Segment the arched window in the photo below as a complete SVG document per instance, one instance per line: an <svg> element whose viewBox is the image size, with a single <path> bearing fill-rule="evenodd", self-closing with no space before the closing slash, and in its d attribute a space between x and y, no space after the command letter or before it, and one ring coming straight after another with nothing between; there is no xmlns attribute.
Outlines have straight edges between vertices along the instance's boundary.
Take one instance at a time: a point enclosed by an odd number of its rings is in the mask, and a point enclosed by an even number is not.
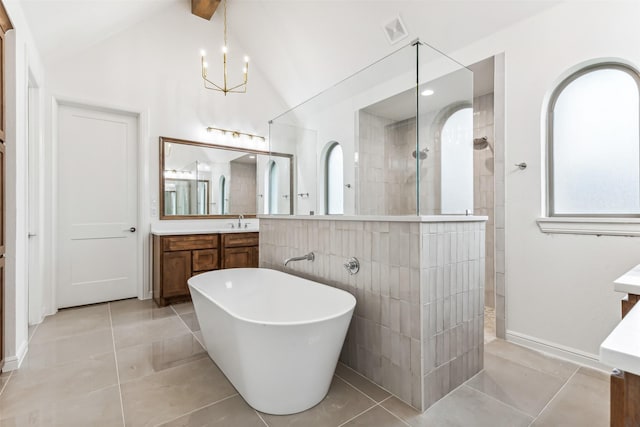
<svg viewBox="0 0 640 427"><path fill-rule="evenodd" d="M219 198L220 214L224 214L228 213L227 210L227 205L226 201L227 197L226 190L226 179L224 175L221 175L219 181Z"/></svg>
<svg viewBox="0 0 640 427"><path fill-rule="evenodd" d="M340 144L334 141L330 145L326 152L325 163L325 214L343 214L343 201L344 197L343 188L343 152Z"/></svg>
<svg viewBox="0 0 640 427"><path fill-rule="evenodd" d="M278 167L274 160L270 160L267 164L265 171L264 188L264 214L278 214Z"/></svg>
<svg viewBox="0 0 640 427"><path fill-rule="evenodd" d="M550 216L640 216L640 77L637 71L625 65L616 63L602 63L584 68L566 78L554 91L549 103L548 116L548 204Z"/></svg>
<svg viewBox="0 0 640 427"><path fill-rule="evenodd" d="M471 107L465 106L454 111L445 121L441 131L441 214L462 214L473 210L473 111Z"/></svg>

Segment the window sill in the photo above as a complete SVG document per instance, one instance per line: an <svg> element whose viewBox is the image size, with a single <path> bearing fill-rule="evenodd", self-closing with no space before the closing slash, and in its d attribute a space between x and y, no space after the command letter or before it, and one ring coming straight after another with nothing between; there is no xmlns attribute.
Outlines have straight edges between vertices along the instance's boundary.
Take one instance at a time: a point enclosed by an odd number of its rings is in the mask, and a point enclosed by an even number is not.
<svg viewBox="0 0 640 427"><path fill-rule="evenodd" d="M612 236L640 236L640 218L589 218L567 217L548 217L544 218L538 218L536 221L542 233L557 234L601 235Z"/></svg>

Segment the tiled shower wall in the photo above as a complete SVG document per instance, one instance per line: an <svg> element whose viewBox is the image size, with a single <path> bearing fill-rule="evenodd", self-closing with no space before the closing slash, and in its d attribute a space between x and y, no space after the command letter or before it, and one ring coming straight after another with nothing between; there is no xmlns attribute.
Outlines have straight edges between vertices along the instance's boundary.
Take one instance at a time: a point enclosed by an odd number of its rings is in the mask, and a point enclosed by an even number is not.
<svg viewBox="0 0 640 427"><path fill-rule="evenodd" d="M494 134L493 93L474 98L473 112L474 138L488 137L489 147L482 150L474 150L474 214L488 217L486 228L485 269L486 273L485 284L485 305L495 308L495 291L494 250L495 246L494 197L494 153L495 141Z"/></svg>
<svg viewBox="0 0 640 427"><path fill-rule="evenodd" d="M415 160L411 154L415 149L416 133L416 122L415 118L394 122L388 119L376 116L361 110L359 114L358 126L359 130L359 156L357 176L358 205L357 212L361 215L408 215L416 213L416 171Z"/></svg>
<svg viewBox="0 0 640 427"><path fill-rule="evenodd" d="M288 219L262 218L260 225L260 267L283 270L283 259L313 251L316 257L314 262L305 261L288 264L287 272L309 278L350 292L356 297L357 304L341 356L343 362L416 408L423 410L482 369L483 333L484 222L447 222L433 223L373 221L348 221L324 219ZM353 255L360 261L360 273L350 276L343 266L344 262Z"/></svg>
<svg viewBox="0 0 640 427"><path fill-rule="evenodd" d="M356 184L357 198L356 212L361 215L385 214L386 207L384 177L385 161L385 127L393 122L391 120L376 116L361 110L358 117L358 145L359 158L355 175L357 180Z"/></svg>

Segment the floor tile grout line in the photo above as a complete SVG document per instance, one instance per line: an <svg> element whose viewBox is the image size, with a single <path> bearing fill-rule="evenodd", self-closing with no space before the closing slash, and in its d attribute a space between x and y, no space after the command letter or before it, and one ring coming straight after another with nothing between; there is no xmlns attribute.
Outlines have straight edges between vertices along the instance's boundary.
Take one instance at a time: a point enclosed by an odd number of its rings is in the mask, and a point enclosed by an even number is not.
<svg viewBox="0 0 640 427"><path fill-rule="evenodd" d="M14 370L10 371L9 376L4 384L0 390L0 397L4 391L7 387L12 378L14 373L17 370ZM42 322L37 324L36 325L32 335L28 337L27 346L27 353L28 351L28 346L30 343L38 328ZM0 370L0 374L2 373Z"/></svg>
<svg viewBox="0 0 640 427"><path fill-rule="evenodd" d="M217 404L237 396L239 396L238 392L231 395L218 400L207 404L184 413L172 419L166 420L154 425L154 427L158 427L170 422L175 421L187 415L193 414L198 411Z"/></svg>
<svg viewBox="0 0 640 427"><path fill-rule="evenodd" d="M4 384L0 390L0 397L4 391L7 387L12 378L14 373L17 370L14 370L10 371L9 376ZM35 328L32 334L28 337L27 346L27 353L28 351L28 347L30 343L42 322L41 322L37 324L36 324Z"/></svg>
<svg viewBox="0 0 640 427"><path fill-rule="evenodd" d="M337 427L341 427L352 421L365 413L380 405L377 403L375 404L361 412L354 416L348 419L342 423L337 426Z"/></svg>
<svg viewBox="0 0 640 427"><path fill-rule="evenodd" d="M464 382L461 386L465 386L501 404L502 405L519 413L535 420L536 417L533 416L525 412L524 411L509 404L504 402L503 401L472 386L465 383ZM434 406L433 404L432 407Z"/></svg>
<svg viewBox="0 0 640 427"><path fill-rule="evenodd" d="M206 350L204 343L199 340L194 331L191 330L191 329L182 318L180 314L176 311L173 305L169 305L178 318L193 336L200 345Z"/></svg>
<svg viewBox="0 0 640 427"><path fill-rule="evenodd" d="M551 398L541 410L534 418L529 425L529 427L533 425L533 424L547 408L556 397L561 393L571 380L576 375L580 368L580 366L579 365L573 373L560 388Z"/></svg>
<svg viewBox="0 0 640 427"><path fill-rule="evenodd" d="M28 340L28 344L30 344L37 331L37 330L42 323L44 322L44 318L43 321L37 324L36 324L35 328L33 332L29 338Z"/></svg>
<svg viewBox="0 0 640 427"><path fill-rule="evenodd" d="M3 386L0 390L0 397L4 391L9 383L13 375L14 371L12 371L14 370L10 371L9 376L7 379L7 380Z"/></svg>
<svg viewBox="0 0 640 427"><path fill-rule="evenodd" d="M112 316L111 308L111 304L109 301L108 307L110 326L111 331L113 348L114 354L115 366L117 378L119 394L121 410L123 426L126 426L123 401L122 388L120 379L119 370L115 340L114 330Z"/></svg>
<svg viewBox="0 0 640 427"><path fill-rule="evenodd" d="M393 394L381 388L381 389L390 394L390 396L388 396L380 402L377 402L377 400L370 396L366 393L341 376L334 372L334 376L335 376L340 379L353 388L362 394L376 403L376 404L388 399L390 397L394 396Z"/></svg>
<svg viewBox="0 0 640 427"><path fill-rule="evenodd" d="M267 427L269 427L268 423L267 423L258 411L254 409L254 410L256 414L259 418L264 424Z"/></svg>
<svg viewBox="0 0 640 427"><path fill-rule="evenodd" d="M379 402L378 406L379 406L384 410L399 420L404 424L409 427L411 427L410 424L403 419L401 417L382 405L381 404L395 396L391 395L385 399L380 402Z"/></svg>
<svg viewBox="0 0 640 427"><path fill-rule="evenodd" d="M537 355L549 360L575 366L577 370L581 367L586 367L590 368L589 366L576 362L538 350L535 350L520 344L500 339L505 343L516 345L521 349L524 349L536 353ZM547 371L533 364L525 364L501 354L485 350L485 353L489 353L490 355L535 371L541 373L563 380L561 375ZM596 367L591 369L597 369Z"/></svg>

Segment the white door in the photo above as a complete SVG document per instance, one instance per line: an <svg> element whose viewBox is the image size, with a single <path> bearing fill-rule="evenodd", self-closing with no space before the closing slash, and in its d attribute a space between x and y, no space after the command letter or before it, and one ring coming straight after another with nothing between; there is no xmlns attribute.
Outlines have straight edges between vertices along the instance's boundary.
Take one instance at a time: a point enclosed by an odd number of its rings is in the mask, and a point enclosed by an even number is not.
<svg viewBox="0 0 640 427"><path fill-rule="evenodd" d="M57 298L59 307L67 307L133 297L137 295L137 240L135 231L137 216L137 157L138 122L136 116L74 106L60 105L58 119L58 187L59 241Z"/></svg>

